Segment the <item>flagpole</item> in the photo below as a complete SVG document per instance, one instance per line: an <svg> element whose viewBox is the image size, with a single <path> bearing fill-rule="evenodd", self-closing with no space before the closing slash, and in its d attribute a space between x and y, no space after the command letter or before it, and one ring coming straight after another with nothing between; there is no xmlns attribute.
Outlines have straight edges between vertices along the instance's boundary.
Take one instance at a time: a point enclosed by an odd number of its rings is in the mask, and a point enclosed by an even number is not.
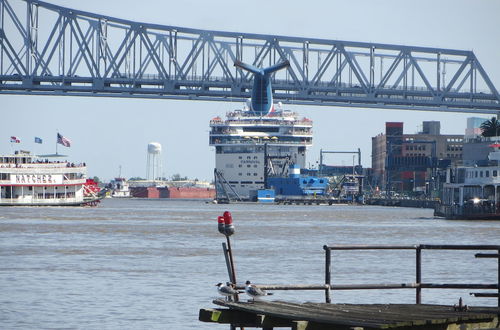
<svg viewBox="0 0 500 330"><path fill-rule="evenodd" d="M57 137L59 136L57 135L56 140L56 155L58 155L58 141ZM59 134L58 132L57 132L58 135Z"/></svg>

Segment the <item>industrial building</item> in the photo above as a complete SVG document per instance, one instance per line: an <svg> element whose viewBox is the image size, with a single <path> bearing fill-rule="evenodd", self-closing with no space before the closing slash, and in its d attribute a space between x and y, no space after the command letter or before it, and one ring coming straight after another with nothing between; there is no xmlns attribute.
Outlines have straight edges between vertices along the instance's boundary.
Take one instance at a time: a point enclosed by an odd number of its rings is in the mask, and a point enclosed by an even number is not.
<svg viewBox="0 0 500 330"><path fill-rule="evenodd" d="M423 121L422 131L415 134L403 134L403 122L386 122L385 133L372 137L372 164L373 172L372 185L382 191L398 193L405 192L423 193L432 190L437 186L439 179L437 175L437 170L461 162L463 149L464 135L444 135L440 133L440 121Z"/></svg>
<svg viewBox="0 0 500 330"><path fill-rule="evenodd" d="M488 120L487 118L472 117L467 119L467 125L463 149L463 165L466 166L483 165L487 163L489 154L493 149L492 144L498 143L500 137L496 136L488 137L483 137L481 134L482 132L480 127L482 123Z"/></svg>

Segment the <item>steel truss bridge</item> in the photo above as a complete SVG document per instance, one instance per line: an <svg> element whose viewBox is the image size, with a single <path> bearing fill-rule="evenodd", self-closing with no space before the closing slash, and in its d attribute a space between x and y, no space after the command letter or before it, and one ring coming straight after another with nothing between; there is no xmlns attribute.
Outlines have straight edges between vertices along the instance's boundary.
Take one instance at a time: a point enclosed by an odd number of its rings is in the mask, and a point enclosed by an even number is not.
<svg viewBox="0 0 500 330"><path fill-rule="evenodd" d="M249 99L253 76L232 65L237 59L258 66L269 66L286 59L292 64L288 69L277 73L272 80L275 100L291 104L384 108L497 114L500 110L500 95L473 52L469 51L307 38L203 30L135 22L62 7L36 0L0 0L0 94L97 96L232 101Z"/></svg>

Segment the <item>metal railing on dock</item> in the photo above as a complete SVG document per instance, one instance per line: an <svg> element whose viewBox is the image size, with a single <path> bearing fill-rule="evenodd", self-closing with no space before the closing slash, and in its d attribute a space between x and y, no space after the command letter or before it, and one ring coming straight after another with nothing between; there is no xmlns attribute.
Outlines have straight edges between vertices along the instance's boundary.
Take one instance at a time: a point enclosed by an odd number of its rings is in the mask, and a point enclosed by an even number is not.
<svg viewBox="0 0 500 330"><path fill-rule="evenodd" d="M379 289L416 289L416 304L421 304L422 288L431 289L496 289L498 292L482 293L472 293L477 297L496 297L498 306L500 308L500 245L427 245L340 245L324 246L325 254L325 299L327 303L331 303L331 290L356 290ZM379 284L352 284L338 285L332 284L332 275L331 271L332 263L332 251L341 251L345 250L415 250L415 283ZM479 253L475 254L475 258L492 258L498 260L498 282L495 284L453 283L422 283L422 250L450 250L473 251L495 251L495 253Z"/></svg>

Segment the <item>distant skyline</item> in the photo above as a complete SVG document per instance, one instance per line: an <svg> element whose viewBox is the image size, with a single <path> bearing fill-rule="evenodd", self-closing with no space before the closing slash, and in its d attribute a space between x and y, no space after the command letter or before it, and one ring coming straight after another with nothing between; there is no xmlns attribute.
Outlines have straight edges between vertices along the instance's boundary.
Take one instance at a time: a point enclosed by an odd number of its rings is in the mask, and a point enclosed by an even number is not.
<svg viewBox="0 0 500 330"><path fill-rule="evenodd" d="M130 20L203 29L310 37L329 39L473 50L497 89L500 87L500 24L500 1L480 0L409 1L403 0L379 1L310 1L306 3L290 1L270 1L236 2L228 0L200 1L189 0L176 3L153 0L142 2L122 0L71 2L60 0L47 0L54 4ZM57 132L73 141L71 147L58 146L59 153L67 154L72 162L86 162L90 176L96 176L107 181L121 173L123 177L146 177L147 144L158 141L163 147L163 176L170 177L175 174L211 181L214 165L214 149L208 146L209 119L243 106L238 102L216 102L84 97L0 95L0 154L11 153L10 136L16 136L22 141L13 147L32 151L37 154L55 153ZM314 121L314 146L308 150L307 163L314 166L319 159L319 150L362 150L362 165L367 167L371 166L371 137L384 132L386 121L403 121L406 134L420 131L423 120L439 120L442 134L464 134L467 117L492 117L487 115L444 113L398 110L385 110L311 106L285 105L290 109ZM352 156L327 155L324 160L326 164L352 165ZM34 137L43 138L43 144L34 144Z"/></svg>

